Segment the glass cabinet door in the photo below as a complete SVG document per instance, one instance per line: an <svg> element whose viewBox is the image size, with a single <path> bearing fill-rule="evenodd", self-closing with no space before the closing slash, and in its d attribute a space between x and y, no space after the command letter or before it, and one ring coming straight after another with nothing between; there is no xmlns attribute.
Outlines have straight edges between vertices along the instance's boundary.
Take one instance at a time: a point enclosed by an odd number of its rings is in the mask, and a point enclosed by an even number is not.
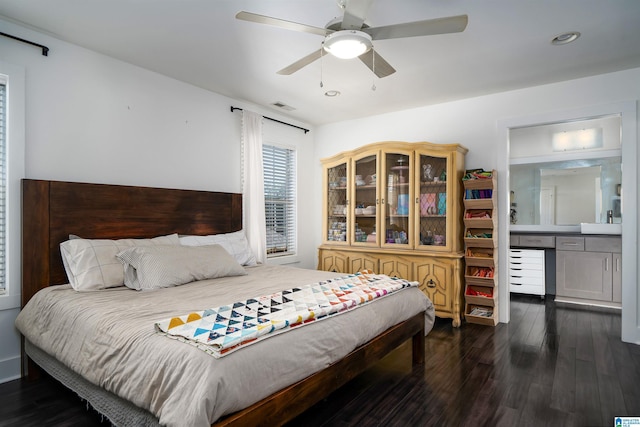
<svg viewBox="0 0 640 427"><path fill-rule="evenodd" d="M378 195L377 191L378 153L377 152L358 158L354 158L353 167L353 173L354 193L352 199L353 201L349 207L353 215L354 222L351 228L352 232L351 239L352 244L378 245L377 234L377 226Z"/></svg>
<svg viewBox="0 0 640 427"><path fill-rule="evenodd" d="M326 218L327 236L325 236L326 240L330 242L342 242L347 243L347 232L348 194L347 163L343 162L331 167L326 168L326 174L325 178L327 185L326 192L327 213Z"/></svg>
<svg viewBox="0 0 640 427"><path fill-rule="evenodd" d="M383 234L381 240L382 245L406 248L412 246L410 229L410 215L413 211L413 207L410 201L412 196L410 183L412 178L411 169L412 155L408 153L400 153L384 152L383 156L384 160L384 188L381 196L384 200Z"/></svg>
<svg viewBox="0 0 640 427"><path fill-rule="evenodd" d="M420 190L416 197L417 233L419 237L418 247L437 250L443 249L448 245L447 226L447 210L449 203L447 180L448 172L448 159L447 155L439 157L423 154L419 154L417 159L416 172L419 176L416 180L416 188Z"/></svg>

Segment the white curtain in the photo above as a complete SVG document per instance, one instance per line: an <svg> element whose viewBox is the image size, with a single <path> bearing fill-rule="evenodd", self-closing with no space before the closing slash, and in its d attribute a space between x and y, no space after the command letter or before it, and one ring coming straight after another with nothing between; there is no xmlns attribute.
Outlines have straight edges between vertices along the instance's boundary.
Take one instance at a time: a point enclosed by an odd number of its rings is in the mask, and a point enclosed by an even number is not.
<svg viewBox="0 0 640 427"><path fill-rule="evenodd" d="M243 168L243 193L244 229L250 246L256 257L258 263L266 263L266 233L264 187L262 147L262 128L263 116L243 109L242 122Z"/></svg>

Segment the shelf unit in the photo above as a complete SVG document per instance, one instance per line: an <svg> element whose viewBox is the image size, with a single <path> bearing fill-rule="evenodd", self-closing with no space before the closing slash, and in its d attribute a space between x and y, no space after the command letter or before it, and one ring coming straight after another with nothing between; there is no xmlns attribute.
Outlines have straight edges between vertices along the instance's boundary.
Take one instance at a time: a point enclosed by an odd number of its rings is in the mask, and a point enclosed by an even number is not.
<svg viewBox="0 0 640 427"><path fill-rule="evenodd" d="M495 170L490 172L490 176L467 174L463 180L464 188L464 210L465 279L464 297L465 301L465 318L467 322L494 326L498 323L497 236L497 179Z"/></svg>

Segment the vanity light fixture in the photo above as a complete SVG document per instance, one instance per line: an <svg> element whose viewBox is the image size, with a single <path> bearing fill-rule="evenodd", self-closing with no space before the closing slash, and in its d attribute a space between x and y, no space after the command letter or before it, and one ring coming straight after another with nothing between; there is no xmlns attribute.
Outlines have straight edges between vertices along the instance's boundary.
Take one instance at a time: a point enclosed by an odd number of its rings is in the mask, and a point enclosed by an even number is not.
<svg viewBox="0 0 640 427"><path fill-rule="evenodd" d="M589 128L570 131L555 132L552 136L552 145L553 151L569 151L602 148L603 146L602 128Z"/></svg>
<svg viewBox="0 0 640 427"><path fill-rule="evenodd" d="M556 36L551 40L551 44L554 45L562 45L570 43L574 41L581 36L580 32L574 31L570 31L572 32L567 32L560 34Z"/></svg>
<svg viewBox="0 0 640 427"><path fill-rule="evenodd" d="M359 56L369 51L372 47L372 39L370 35L364 32L356 30L340 30L326 36L323 45L324 50L337 57L343 59L351 59Z"/></svg>

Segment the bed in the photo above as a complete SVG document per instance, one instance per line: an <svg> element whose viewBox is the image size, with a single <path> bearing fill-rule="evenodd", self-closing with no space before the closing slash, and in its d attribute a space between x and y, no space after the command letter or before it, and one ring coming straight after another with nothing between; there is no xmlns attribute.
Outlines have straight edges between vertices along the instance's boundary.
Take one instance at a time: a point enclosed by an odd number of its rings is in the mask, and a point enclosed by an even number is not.
<svg viewBox="0 0 640 427"><path fill-rule="evenodd" d="M424 336L431 328L434 318L433 305L417 288L408 288L351 311L261 341L221 358L215 358L195 346L157 333L152 326L154 321L214 306L337 277L336 273L263 265L244 268L245 275L216 278L148 292L119 287L92 292L78 292L70 288L60 253L60 244L73 235L86 239L149 239L170 234L201 236L236 232L242 228L242 199L241 194L37 180L23 180L23 309L16 324L24 335L25 371L35 377L41 368L76 392L116 425L280 425L292 419L364 370L405 341L412 340L413 364L424 363Z"/></svg>

